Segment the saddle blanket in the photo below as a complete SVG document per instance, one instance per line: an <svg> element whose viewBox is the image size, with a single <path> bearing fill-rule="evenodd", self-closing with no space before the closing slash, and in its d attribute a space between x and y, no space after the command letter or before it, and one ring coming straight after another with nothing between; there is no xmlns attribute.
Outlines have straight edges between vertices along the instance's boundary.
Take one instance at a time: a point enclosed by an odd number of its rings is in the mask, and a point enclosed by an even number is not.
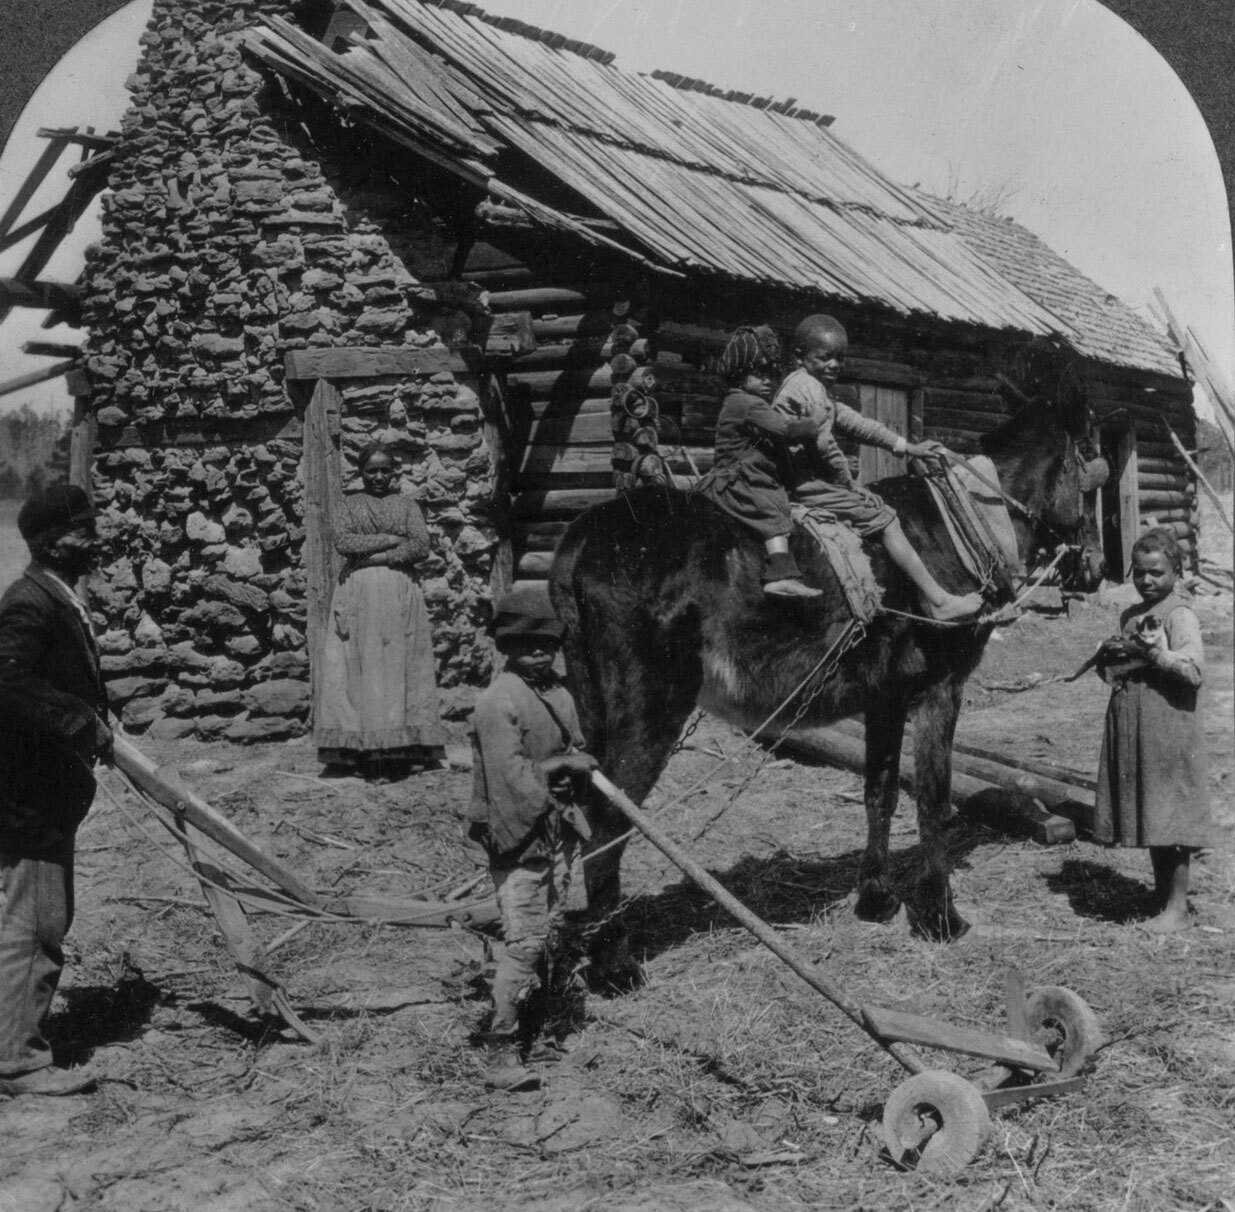
<svg viewBox="0 0 1235 1212"><path fill-rule="evenodd" d="M817 545L829 562L840 584L853 618L861 623L867 623L873 618L882 600L882 588L875 580L870 563L857 533L823 509L794 504L791 508L792 519Z"/></svg>
<svg viewBox="0 0 1235 1212"><path fill-rule="evenodd" d="M999 482L993 462L984 456L968 458L969 467L956 465L945 473L949 483L941 487L932 476L926 481L960 561L979 584L1009 588L1023 572L1013 526L1004 500L991 487ZM860 536L830 513L817 507L793 505L791 511L794 522L815 541L836 574L853 618L864 625L873 618L882 601L883 589L876 581Z"/></svg>

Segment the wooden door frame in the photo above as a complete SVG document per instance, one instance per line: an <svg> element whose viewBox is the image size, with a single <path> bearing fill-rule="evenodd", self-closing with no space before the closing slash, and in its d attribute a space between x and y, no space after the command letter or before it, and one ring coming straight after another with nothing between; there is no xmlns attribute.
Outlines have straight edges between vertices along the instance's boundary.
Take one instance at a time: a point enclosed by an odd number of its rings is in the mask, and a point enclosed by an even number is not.
<svg viewBox="0 0 1235 1212"><path fill-rule="evenodd" d="M401 375L424 376L448 371L461 384L475 391L481 404L485 436L494 460L495 496L503 493L502 470L506 454L499 393L489 392L489 376L496 364L479 350L397 347L344 347L291 350L284 359L288 394L304 416L301 473L304 495L303 518L305 533L302 560L306 576L306 654L309 660L312 703L311 722L317 718L321 651L339 565L334 546L334 526L342 497L342 396L338 381ZM499 530L499 546L491 571L492 590L501 592L510 578L510 527L503 533L501 508L494 511L494 521ZM499 416L490 416L496 406ZM495 407L491 395L499 398Z"/></svg>
<svg viewBox="0 0 1235 1212"><path fill-rule="evenodd" d="M904 428L900 431L907 441L913 441L915 396L919 394L903 384L894 385L885 383L859 381L856 385L858 389L859 410L865 415L886 424L880 416L878 404L879 392L894 392L904 397ZM864 485L889 475L901 474L900 459L895 459L895 465L885 462L883 449L862 444L859 448L859 482ZM873 415L865 411L865 399L863 393L868 391L875 393L876 406ZM881 463L887 467L886 471L879 471ZM886 459L890 460L896 457L888 454ZM871 469L874 474L867 474L867 469Z"/></svg>
<svg viewBox="0 0 1235 1212"><path fill-rule="evenodd" d="M1126 578L1131 562L1131 551L1140 531L1140 521L1137 440L1136 425L1130 420L1122 422L1100 424L1101 446L1112 454L1109 483L1115 486L1112 491L1118 494L1118 527L1120 551L1116 553L1104 550L1108 565L1108 576L1113 555L1118 555L1118 576L1111 578L1122 581ZM1105 549L1105 512L1101 505L1104 489L1100 488L1097 492L1098 517L1101 524Z"/></svg>

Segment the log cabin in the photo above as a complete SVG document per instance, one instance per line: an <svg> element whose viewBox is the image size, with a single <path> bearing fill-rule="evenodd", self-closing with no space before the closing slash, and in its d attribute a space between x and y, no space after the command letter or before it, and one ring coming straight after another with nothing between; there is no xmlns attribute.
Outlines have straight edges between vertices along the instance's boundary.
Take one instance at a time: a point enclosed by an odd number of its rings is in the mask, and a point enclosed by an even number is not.
<svg viewBox="0 0 1235 1212"><path fill-rule="evenodd" d="M1149 519L1169 525L1195 554L1196 490L1169 434L1196 445L1190 382L1165 337L1018 224L895 183L836 134L832 116L667 72L627 72L605 51L456 0L349 0L345 3L156 0L105 197L104 239L89 257L79 307L88 335L82 402L113 555L94 600L107 625L103 648L130 726L245 740L294 734L311 708L311 674L335 572L330 517L353 480L356 449L376 437L393 445L429 519L436 550L425 570L442 684L448 698L485 679L491 655L482 637L490 599L513 582L544 579L557 538L578 511L652 475L687 483L707 469L721 392L712 361L734 324L766 321L786 334L808 312L831 311L852 336L845 387L851 404L912 437L932 436L963 452L1014 412L1067 396L1094 409L1114 475L1097 500L1112 574L1121 575L1137 532ZM865 481L890 471L882 451L853 452Z"/></svg>

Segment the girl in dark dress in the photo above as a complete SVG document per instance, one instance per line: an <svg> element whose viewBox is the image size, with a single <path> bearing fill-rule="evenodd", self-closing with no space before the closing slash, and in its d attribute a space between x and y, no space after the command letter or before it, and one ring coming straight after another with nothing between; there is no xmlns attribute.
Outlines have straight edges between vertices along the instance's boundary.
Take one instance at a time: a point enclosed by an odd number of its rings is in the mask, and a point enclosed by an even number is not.
<svg viewBox="0 0 1235 1212"><path fill-rule="evenodd" d="M1145 927L1159 933L1175 932L1187 924L1187 895L1192 851L1215 843L1216 828L1207 785L1205 739L1197 706L1203 675L1203 648L1199 622L1178 582L1182 572L1182 553L1172 534L1163 528L1146 531L1132 548L1132 581L1142 600L1121 614L1120 635L1104 643L1098 667L1111 688L1099 767L1094 839L1112 845L1149 848L1159 912Z"/></svg>

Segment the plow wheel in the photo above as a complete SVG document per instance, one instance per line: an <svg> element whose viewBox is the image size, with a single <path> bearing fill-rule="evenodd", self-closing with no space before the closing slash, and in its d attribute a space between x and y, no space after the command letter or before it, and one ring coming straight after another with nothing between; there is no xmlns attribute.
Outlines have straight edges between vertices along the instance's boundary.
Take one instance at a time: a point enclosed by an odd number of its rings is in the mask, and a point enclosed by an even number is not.
<svg viewBox="0 0 1235 1212"><path fill-rule="evenodd" d="M1078 994L1063 986L1048 986L1032 990L1026 998L1026 1024L1031 1040L1045 1049L1059 1064L1059 1079L1077 1076L1102 1044L1101 1030L1096 1014Z"/></svg>
<svg viewBox="0 0 1235 1212"><path fill-rule="evenodd" d="M976 1156L985 1141L991 1126L988 1110L980 1092L973 1084L956 1074L946 1070L928 1070L911 1077L895 1088L885 1104L883 1115L883 1136L889 1152L896 1162L923 1172L940 1175L957 1174Z"/></svg>

